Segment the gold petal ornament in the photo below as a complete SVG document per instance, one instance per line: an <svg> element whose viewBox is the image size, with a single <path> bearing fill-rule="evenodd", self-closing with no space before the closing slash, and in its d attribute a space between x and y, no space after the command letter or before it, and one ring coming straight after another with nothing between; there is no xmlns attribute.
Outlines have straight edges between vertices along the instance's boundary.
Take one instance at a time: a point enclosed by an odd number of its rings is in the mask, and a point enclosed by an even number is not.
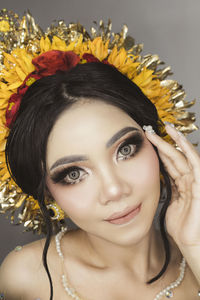
<svg viewBox="0 0 200 300"><path fill-rule="evenodd" d="M34 71L35 67L32 63L33 59L50 50L72 51L80 57L80 63L86 63L82 55L86 53L94 55L100 61L106 60L141 88L144 94L153 102L157 109L160 120L159 124L161 136L166 140L173 143L164 128L163 124L164 120L173 123L177 129L186 134L190 133L198 129L195 123L195 114L185 110L195 104L195 100L189 102L185 100L185 93L182 87L177 81L166 78L172 74L170 67L166 67L157 55L148 54L143 56L141 53L143 48L143 44L136 44L134 39L128 35L128 27L123 25L120 33L112 33L112 24L109 19L107 25L101 20L98 25L96 21L88 34L87 30L79 23L70 23L67 26L63 20L52 23L45 32L36 24L32 15L28 11L21 19L16 13L4 9L0 11L0 212L5 214L11 218L11 223L16 224L24 223L25 231L32 231L39 234L46 232L43 218L37 200L23 193L13 180L10 175L7 168L5 158L5 151L6 139L9 133L9 129L6 125L5 113L8 106L8 101L12 94L16 93L18 87L20 87L27 75ZM56 229L60 227L60 220L52 220L53 225ZM36 79L30 77L26 83L29 87ZM48 201L46 204L52 207ZM64 216L61 212L60 215Z"/></svg>

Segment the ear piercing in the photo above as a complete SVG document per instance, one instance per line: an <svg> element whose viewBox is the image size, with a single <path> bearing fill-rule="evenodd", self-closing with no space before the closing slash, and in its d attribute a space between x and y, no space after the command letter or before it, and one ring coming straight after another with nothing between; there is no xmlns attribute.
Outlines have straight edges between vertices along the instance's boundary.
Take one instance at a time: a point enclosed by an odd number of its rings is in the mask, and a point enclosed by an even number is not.
<svg viewBox="0 0 200 300"><path fill-rule="evenodd" d="M64 213L60 207L55 203L51 203L47 205L47 209L48 209L50 214L51 220L57 220L59 221L65 218Z"/></svg>

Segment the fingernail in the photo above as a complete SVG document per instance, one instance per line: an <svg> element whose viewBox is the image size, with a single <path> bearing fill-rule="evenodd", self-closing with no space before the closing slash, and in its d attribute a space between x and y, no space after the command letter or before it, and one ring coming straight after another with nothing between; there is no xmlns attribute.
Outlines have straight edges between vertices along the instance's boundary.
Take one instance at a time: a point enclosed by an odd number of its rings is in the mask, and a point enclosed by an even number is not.
<svg viewBox="0 0 200 300"><path fill-rule="evenodd" d="M185 139L185 135L180 131L178 131L178 134L180 137Z"/></svg>
<svg viewBox="0 0 200 300"><path fill-rule="evenodd" d="M146 132L147 132L151 134L155 134L155 132L151 125L146 126L145 124L143 127L143 128L145 131Z"/></svg>
<svg viewBox="0 0 200 300"><path fill-rule="evenodd" d="M175 128L175 125L174 124L167 121L164 121L164 124L167 125L171 126L171 127Z"/></svg>

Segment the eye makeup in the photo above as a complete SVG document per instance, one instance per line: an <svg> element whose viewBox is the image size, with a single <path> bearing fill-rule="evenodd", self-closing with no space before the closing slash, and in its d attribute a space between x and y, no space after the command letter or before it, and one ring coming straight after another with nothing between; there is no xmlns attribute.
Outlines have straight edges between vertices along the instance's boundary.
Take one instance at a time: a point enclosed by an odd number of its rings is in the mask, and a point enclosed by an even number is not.
<svg viewBox="0 0 200 300"><path fill-rule="evenodd" d="M132 153L125 156L124 157L122 160L125 160L136 155L139 151L141 148L143 144L144 139L140 133L139 132L135 132L123 142L120 145L117 151L118 154L124 147L125 147L129 145L135 146L131 149L135 149L134 150Z"/></svg>
<svg viewBox="0 0 200 300"><path fill-rule="evenodd" d="M86 172L86 171L79 167L73 166L69 167L62 167L57 171L54 172L53 175L50 176L52 181L56 184L57 183L63 184L66 185L70 185L75 184L81 181L82 181L84 176L78 179L71 178L71 179L75 181L70 181L70 177L67 182L67 176L68 178L70 174L75 174L75 173L79 175L82 172Z"/></svg>
<svg viewBox="0 0 200 300"><path fill-rule="evenodd" d="M71 185L76 184L82 181L86 177L89 172L86 171L85 168L83 169L77 166L71 166L69 167L63 166L53 172L50 176L51 180L56 184L58 183L64 185ZM137 131L133 133L132 134L132 135L128 137L120 144L115 153L117 153L116 157L122 150L124 148L131 145L132 146L131 151L131 153L127 154L123 154L119 157L121 158L115 158L118 160L125 160L129 159L133 157L139 152L143 145L144 139L143 135ZM83 173L82 177L81 173ZM77 175L78 177L75 176Z"/></svg>

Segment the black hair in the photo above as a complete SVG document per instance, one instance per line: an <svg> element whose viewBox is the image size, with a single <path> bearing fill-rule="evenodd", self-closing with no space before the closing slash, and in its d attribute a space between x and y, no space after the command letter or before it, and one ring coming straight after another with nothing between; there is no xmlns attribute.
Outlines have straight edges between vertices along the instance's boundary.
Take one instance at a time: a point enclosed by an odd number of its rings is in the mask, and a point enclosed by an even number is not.
<svg viewBox="0 0 200 300"><path fill-rule="evenodd" d="M6 153L7 164L12 176L16 182L26 194L31 195L38 200L46 225L46 240L43 252L43 263L50 281L50 300L53 300L53 286L47 263L47 253L52 236L52 225L49 211L45 205L44 198L46 171L46 152L48 137L56 121L62 112L70 108L73 104L77 103L82 99L93 99L113 105L119 108L127 114L142 127L145 125L151 125L157 134L159 134L158 124L159 120L157 110L150 100L145 96L138 86L112 66L103 63L91 62L93 63L80 64L66 72L58 72L54 75L48 76L38 80L29 87L23 98L15 121L7 138ZM159 279L166 270L170 260L170 245L167 236L165 226L165 216L167 208L171 199L171 186L169 176L158 154L156 147L154 147L159 159L160 169L164 179L166 191L166 197L159 216L160 229L165 251L165 261L160 273L146 283L149 284Z"/></svg>

